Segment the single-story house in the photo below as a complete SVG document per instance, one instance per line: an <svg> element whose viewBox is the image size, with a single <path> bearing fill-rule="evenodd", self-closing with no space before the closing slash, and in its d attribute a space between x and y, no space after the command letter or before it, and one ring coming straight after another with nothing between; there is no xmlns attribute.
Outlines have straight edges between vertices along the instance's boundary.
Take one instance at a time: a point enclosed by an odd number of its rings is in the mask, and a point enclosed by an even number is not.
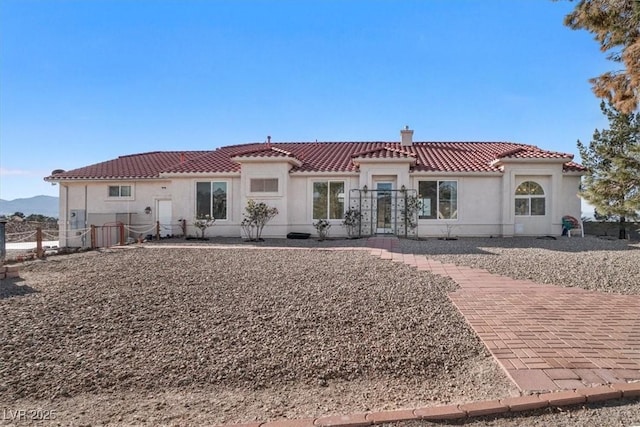
<svg viewBox="0 0 640 427"><path fill-rule="evenodd" d="M185 219L188 234L197 234L193 224L196 218L208 215L216 219L215 225L207 230L207 236L241 236L244 209L250 199L278 208L278 214L264 229L263 237L285 237L289 232L315 233L314 222L323 218L331 222L330 236L347 235L347 229L342 224L346 210L356 210L361 218L357 232L361 235L389 233L439 237L449 234L455 236L522 236L561 235L563 215L581 216L581 206L578 191L584 167L572 161L574 155L551 151L525 144L504 142L413 142L413 130L406 128L401 131L400 142L270 142L227 146L208 151L151 152L122 156L112 160L68 171L56 170L44 180L60 185L60 212L61 246L86 246L86 229L91 225L126 224L129 238L146 232L159 222L162 235L181 235L180 223ZM416 208L412 211L405 208L410 205Z"/></svg>

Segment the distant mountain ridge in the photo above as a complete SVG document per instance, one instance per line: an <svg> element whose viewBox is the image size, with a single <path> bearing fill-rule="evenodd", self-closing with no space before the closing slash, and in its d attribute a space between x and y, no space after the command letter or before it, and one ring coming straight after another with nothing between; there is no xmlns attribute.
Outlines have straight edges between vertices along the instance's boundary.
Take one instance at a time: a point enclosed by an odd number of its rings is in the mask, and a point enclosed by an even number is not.
<svg viewBox="0 0 640 427"><path fill-rule="evenodd" d="M27 216L33 214L38 214L50 217L58 218L59 214L59 197L40 195L28 198L20 198L12 200L6 200L0 199L0 215L10 215L16 212L21 212Z"/></svg>

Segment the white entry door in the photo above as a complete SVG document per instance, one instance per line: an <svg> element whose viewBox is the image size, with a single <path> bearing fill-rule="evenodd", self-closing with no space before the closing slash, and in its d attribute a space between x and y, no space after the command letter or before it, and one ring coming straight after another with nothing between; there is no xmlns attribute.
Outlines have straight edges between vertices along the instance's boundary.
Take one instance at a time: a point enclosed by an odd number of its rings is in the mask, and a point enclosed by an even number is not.
<svg viewBox="0 0 640 427"><path fill-rule="evenodd" d="M165 237L173 234L172 213L172 209L171 200L158 200L157 207L157 221L159 221L160 227L160 236Z"/></svg>
<svg viewBox="0 0 640 427"><path fill-rule="evenodd" d="M379 234L383 234L392 233L392 193L393 183L389 182L377 182L376 185L376 232Z"/></svg>

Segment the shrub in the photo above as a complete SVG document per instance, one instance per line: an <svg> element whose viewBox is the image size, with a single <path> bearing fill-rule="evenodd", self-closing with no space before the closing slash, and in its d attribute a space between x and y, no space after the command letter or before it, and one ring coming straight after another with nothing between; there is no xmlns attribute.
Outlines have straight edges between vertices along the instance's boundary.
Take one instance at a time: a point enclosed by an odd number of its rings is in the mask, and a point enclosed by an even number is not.
<svg viewBox="0 0 640 427"><path fill-rule="evenodd" d="M331 225L328 220L324 219L320 219L315 223L313 224L317 231L319 238L319 240L324 240L326 237L330 228L331 228Z"/></svg>
<svg viewBox="0 0 640 427"><path fill-rule="evenodd" d="M420 199L416 196L412 195L407 195L405 201L405 208L401 210L402 218L406 225L407 231L415 229L418 225L418 213L422 207L422 203Z"/></svg>
<svg viewBox="0 0 640 427"><path fill-rule="evenodd" d="M362 218L362 214L358 209L351 208L345 212L343 221L342 225L347 228L347 233L349 237L353 237L359 234L360 229L360 225Z"/></svg>
<svg viewBox="0 0 640 427"><path fill-rule="evenodd" d="M249 199L245 208L244 218L241 223L241 227L244 233L250 241L262 241L261 237L264 226L274 217L279 213L276 207L270 207L263 202L257 203L253 200Z"/></svg>
<svg viewBox="0 0 640 427"><path fill-rule="evenodd" d="M215 218L214 218L209 215L206 215L199 217L194 221L193 225L200 230L201 235L200 238L203 239L205 238L205 233L208 228L213 226L215 222Z"/></svg>

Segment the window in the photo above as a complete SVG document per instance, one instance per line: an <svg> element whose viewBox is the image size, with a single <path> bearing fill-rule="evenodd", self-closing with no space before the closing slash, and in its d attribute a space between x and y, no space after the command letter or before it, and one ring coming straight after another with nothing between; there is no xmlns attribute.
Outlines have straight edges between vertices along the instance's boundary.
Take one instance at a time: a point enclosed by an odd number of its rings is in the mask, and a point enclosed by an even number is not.
<svg viewBox="0 0 640 427"><path fill-rule="evenodd" d="M278 192L278 178L256 178L250 180L250 192L254 193L259 192Z"/></svg>
<svg viewBox="0 0 640 427"><path fill-rule="evenodd" d="M419 212L419 219L457 219L457 181L419 181L419 197L422 203L421 209Z"/></svg>
<svg viewBox="0 0 640 427"><path fill-rule="evenodd" d="M344 213L345 185L343 181L326 181L322 182L313 182L313 219L343 219Z"/></svg>
<svg viewBox="0 0 640 427"><path fill-rule="evenodd" d="M538 183L531 181L525 181L516 188L515 195L515 215L520 216L545 216L545 196L543 188Z"/></svg>
<svg viewBox="0 0 640 427"><path fill-rule="evenodd" d="M115 185L108 187L108 196L111 198L128 198L132 197L131 185Z"/></svg>
<svg viewBox="0 0 640 427"><path fill-rule="evenodd" d="M218 220L222 220L227 219L227 182L196 182L196 215L199 219L207 215Z"/></svg>

